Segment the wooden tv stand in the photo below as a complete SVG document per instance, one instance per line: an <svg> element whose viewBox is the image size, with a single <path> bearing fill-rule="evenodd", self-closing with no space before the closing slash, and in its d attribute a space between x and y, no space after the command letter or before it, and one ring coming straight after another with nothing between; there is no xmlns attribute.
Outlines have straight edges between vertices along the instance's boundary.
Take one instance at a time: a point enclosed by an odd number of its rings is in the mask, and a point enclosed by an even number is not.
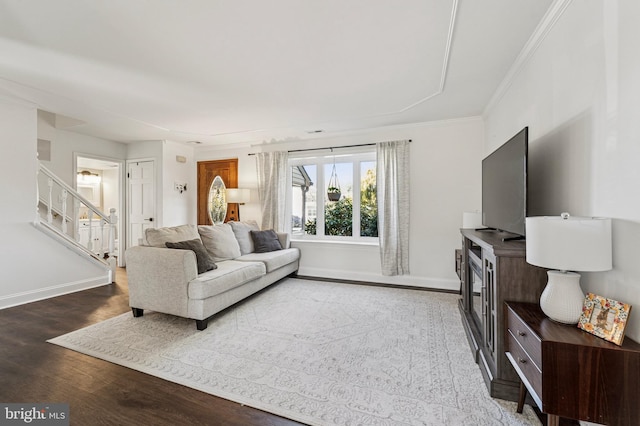
<svg viewBox="0 0 640 426"><path fill-rule="evenodd" d="M516 402L519 396L520 380L505 354L505 326L506 322L503 306L505 301L538 302L547 281L546 269L533 266L525 262L525 241L502 241L509 234L496 231L477 231L470 229L462 229L462 255L460 268L462 297L459 302L462 322L472 351L491 396Z"/></svg>

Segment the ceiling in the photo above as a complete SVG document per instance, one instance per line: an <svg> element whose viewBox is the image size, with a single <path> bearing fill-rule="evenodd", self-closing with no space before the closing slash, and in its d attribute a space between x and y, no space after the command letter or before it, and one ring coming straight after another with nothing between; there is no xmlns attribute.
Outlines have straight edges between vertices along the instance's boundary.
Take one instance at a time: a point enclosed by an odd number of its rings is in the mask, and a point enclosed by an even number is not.
<svg viewBox="0 0 640 426"><path fill-rule="evenodd" d="M121 0L99 1L75 0L0 0L0 95L22 100L58 115L57 127L80 133L123 142L160 139L211 144L255 143L307 139L341 132L480 115L552 3L552 0L304 0Z"/></svg>

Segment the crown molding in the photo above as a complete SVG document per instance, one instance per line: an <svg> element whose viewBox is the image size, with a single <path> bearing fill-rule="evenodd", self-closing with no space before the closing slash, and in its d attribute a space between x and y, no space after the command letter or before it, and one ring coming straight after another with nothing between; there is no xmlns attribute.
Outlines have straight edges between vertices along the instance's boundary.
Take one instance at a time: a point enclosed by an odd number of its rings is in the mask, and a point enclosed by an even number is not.
<svg viewBox="0 0 640 426"><path fill-rule="evenodd" d="M435 121L411 123L387 126L369 128L355 129L333 132L329 132L320 137L302 139L277 141L266 143L258 143L250 144L251 149L259 149L270 148L279 149L295 143L316 143L321 144L335 139L359 136L366 136L373 133L380 132L406 132L421 128L427 128L460 125L468 123L484 122L483 117L478 115L451 119L447 119ZM242 146L229 144L224 146L229 149L238 149ZM213 152L222 149L215 146L208 146ZM243 143L242 148L247 148Z"/></svg>
<svg viewBox="0 0 640 426"><path fill-rule="evenodd" d="M516 78L524 68L528 61L532 58L539 47L573 0L555 0L546 13L521 51L485 108L483 112L483 117L487 117L491 111L500 101L514 82Z"/></svg>

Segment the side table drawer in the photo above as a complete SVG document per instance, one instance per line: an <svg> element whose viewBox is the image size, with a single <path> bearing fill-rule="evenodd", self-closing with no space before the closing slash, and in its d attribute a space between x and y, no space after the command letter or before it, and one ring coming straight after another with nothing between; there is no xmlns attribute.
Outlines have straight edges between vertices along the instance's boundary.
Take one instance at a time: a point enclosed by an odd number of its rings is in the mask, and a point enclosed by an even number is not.
<svg viewBox="0 0 640 426"><path fill-rule="evenodd" d="M508 338L509 336L508 349L517 365L513 367L520 370L518 374L522 373L533 387L538 397L542 396L542 373L541 371L532 360L529 355L518 342L517 338L512 333L509 329Z"/></svg>
<svg viewBox="0 0 640 426"><path fill-rule="evenodd" d="M507 309L507 325L509 332L527 354L529 358L536 366L538 370L542 370L542 360L541 341L529 328L519 316L514 313L511 309Z"/></svg>

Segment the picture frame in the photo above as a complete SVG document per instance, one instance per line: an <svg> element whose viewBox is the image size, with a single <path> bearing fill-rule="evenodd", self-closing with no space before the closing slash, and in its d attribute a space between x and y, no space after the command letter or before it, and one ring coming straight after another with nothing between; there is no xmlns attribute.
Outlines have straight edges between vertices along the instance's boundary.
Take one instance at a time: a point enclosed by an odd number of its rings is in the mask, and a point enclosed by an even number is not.
<svg viewBox="0 0 640 426"><path fill-rule="evenodd" d="M585 298L582 312L577 326L581 329L605 340L621 346L624 338L624 332L631 309L631 305L591 293L588 293Z"/></svg>

